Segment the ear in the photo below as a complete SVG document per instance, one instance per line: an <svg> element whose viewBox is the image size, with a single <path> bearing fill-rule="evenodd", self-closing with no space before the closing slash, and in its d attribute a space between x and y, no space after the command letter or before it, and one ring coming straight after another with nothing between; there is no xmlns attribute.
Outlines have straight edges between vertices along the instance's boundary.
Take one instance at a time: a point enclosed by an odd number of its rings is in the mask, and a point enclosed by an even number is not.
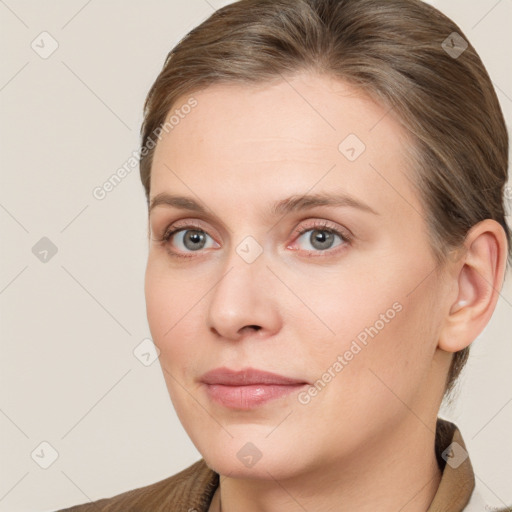
<svg viewBox="0 0 512 512"><path fill-rule="evenodd" d="M508 245L505 231L499 223L491 219L485 219L472 227L467 234L461 256L452 263L450 274L454 282L455 298L449 305L449 311L442 327L438 344L439 349L449 352L457 352L470 345L483 330L489 321L495 308L503 282L506 268Z"/></svg>

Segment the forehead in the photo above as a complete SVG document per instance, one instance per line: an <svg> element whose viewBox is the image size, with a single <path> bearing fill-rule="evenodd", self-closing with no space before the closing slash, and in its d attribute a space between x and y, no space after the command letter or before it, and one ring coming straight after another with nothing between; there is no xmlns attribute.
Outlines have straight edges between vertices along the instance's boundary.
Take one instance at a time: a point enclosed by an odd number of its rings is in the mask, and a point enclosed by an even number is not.
<svg viewBox="0 0 512 512"><path fill-rule="evenodd" d="M155 150L151 181L151 197L166 191L218 195L220 204L235 203L234 190L240 200L239 208L252 208L254 200L279 199L285 195L303 193L312 188L319 193L333 188L378 202L391 201L396 210L398 195L402 195L410 201L417 202L406 178L411 171L404 156L404 150L410 142L404 129L387 108L376 103L355 88L339 80L313 75L298 75L270 84L251 86L232 84L216 84L192 95L197 104L188 114L182 114L179 121L169 133L163 135ZM183 96L174 105L171 114L188 102L189 96Z"/></svg>

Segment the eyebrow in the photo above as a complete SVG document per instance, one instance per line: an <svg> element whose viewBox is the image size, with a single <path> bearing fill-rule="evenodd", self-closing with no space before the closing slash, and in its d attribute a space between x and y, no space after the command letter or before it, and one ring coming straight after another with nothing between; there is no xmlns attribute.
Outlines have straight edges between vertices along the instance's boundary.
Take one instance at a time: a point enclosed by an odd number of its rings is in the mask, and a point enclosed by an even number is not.
<svg viewBox="0 0 512 512"><path fill-rule="evenodd" d="M352 207L376 215L380 214L367 204L347 194L337 194L317 193L319 194L295 195L279 201L273 204L270 209L270 214L274 216L279 216L294 212L311 209L319 206L342 207ZM208 215L208 209L190 197L160 193L153 198L150 203L149 212L159 206L165 206Z"/></svg>

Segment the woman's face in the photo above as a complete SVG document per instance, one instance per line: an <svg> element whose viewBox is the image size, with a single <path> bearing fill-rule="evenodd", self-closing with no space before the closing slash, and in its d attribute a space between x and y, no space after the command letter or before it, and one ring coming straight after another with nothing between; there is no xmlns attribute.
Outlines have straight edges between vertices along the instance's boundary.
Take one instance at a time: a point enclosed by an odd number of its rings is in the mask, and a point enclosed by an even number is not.
<svg viewBox="0 0 512 512"><path fill-rule="evenodd" d="M430 428L433 433L449 360L437 347L438 332L446 309L446 284L435 276L436 265L428 242L424 212L408 177L413 172L402 151L409 144L406 133L390 112L342 82L311 75L298 76L266 86L215 85L193 95L197 103L157 142L152 169L151 199L158 198L150 212L150 246L146 277L147 316L170 396L184 428L207 463L219 473L252 478L284 478L334 463L363 459L407 424L407 431ZM252 368L285 376L305 384L287 387L256 385L246 389L209 386L201 381L204 374L221 366L236 371ZM173 108L173 113L190 99L184 96ZM189 201L173 201L164 195L185 197ZM172 230L179 230L166 241L159 241ZM269 400L265 399L276 390L285 391Z"/></svg>

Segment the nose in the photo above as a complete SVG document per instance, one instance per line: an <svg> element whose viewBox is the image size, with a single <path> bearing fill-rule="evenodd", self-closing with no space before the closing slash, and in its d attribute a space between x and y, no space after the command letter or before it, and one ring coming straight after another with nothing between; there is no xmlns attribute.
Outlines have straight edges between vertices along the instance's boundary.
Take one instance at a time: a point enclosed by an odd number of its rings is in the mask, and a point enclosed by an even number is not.
<svg viewBox="0 0 512 512"><path fill-rule="evenodd" d="M232 253L223 267L223 273L209 295L209 302L207 317L208 328L219 337L227 340L238 341L247 336L251 333L259 338L267 337L279 331L281 319L279 312L277 289L278 282L273 274L269 271L264 253L259 256L256 260L249 263L242 258L233 247Z"/></svg>

